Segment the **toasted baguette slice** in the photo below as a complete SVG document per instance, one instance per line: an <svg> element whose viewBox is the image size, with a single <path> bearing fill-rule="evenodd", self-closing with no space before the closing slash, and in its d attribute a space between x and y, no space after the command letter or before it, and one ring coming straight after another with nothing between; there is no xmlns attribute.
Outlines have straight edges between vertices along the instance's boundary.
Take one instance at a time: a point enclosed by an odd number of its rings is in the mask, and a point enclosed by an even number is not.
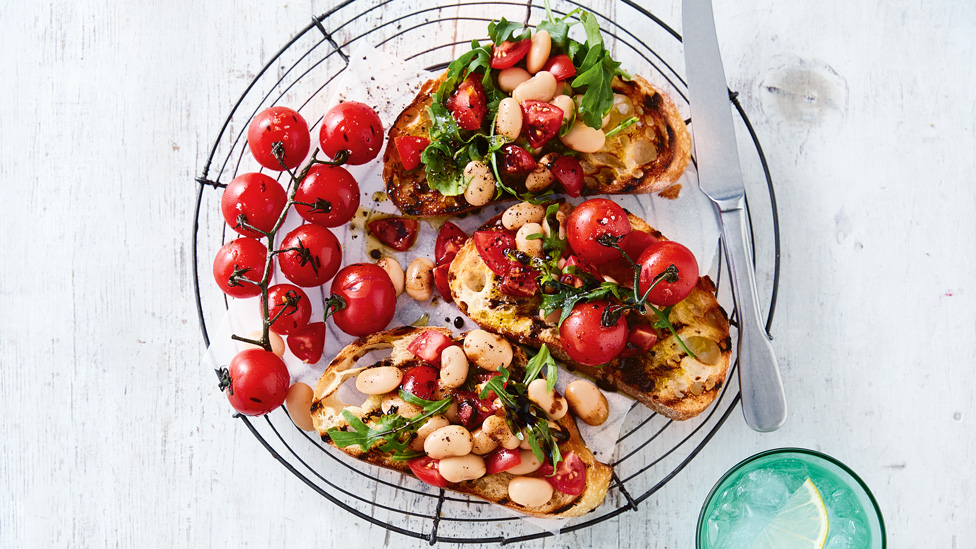
<svg viewBox="0 0 976 549"><path fill-rule="evenodd" d="M580 154L579 159L586 175L584 194L615 194L663 192L676 184L690 160L691 143L685 122L668 96L640 76L635 76L629 81L616 78L612 85L614 92L628 97L639 121L609 139L601 150L591 154ZM476 209L464 200L463 196L445 196L427 186L425 170L421 168L408 172L404 170L391 141L398 136L427 136L431 123L427 109L445 76L425 82L414 100L400 115L389 132L390 144L385 151L383 176L389 196L396 206L407 215L423 217L450 215ZM610 125L614 126L627 116L611 113ZM501 200L513 199L506 195Z"/></svg>
<svg viewBox="0 0 976 549"><path fill-rule="evenodd" d="M708 277L702 277L689 296L671 309L669 319L684 342L698 343L692 338L704 338L715 345L705 344L714 351L708 364L686 354L673 335L661 340L646 355L614 360L600 368L574 362L563 349L557 324L540 319L541 294L527 298L507 295L500 292L500 278L489 269L480 256L471 238L459 252L450 267L448 278L454 300L462 312L484 329L495 332L517 342L537 348L546 343L551 354L580 372L635 398L656 412L676 420L689 419L704 411L717 396L726 378L731 354L731 344L728 317L715 298L716 287ZM662 235L636 216L628 214L633 230L647 232L663 239Z"/></svg>
<svg viewBox="0 0 976 549"><path fill-rule="evenodd" d="M371 351L392 348L390 356L382 361L382 365L406 370L422 362L407 349L412 340L427 330L437 330L451 337L452 333L448 329L402 327L361 338L343 349L326 369L316 386L312 403L312 417L315 428L323 440L335 446L328 434L330 428L344 428L349 424L342 415L344 408L371 426L375 425L377 417L382 415L381 404L383 395L370 396L361 406L346 405L339 399L338 390L343 383L374 364L357 364L357 360ZM563 453L573 451L583 460L587 470L586 488L582 494L574 496L555 491L552 498L542 506L529 508L512 502L508 497L508 484L513 476L506 472L488 475L476 480L450 484L448 489L469 494L537 517L564 518L579 516L591 511L602 503L607 493L612 472L610 467L597 461L580 436L574 420L568 414L557 422L569 435L569 439L558 446ZM373 448L365 452L356 445L340 449L351 456L369 463L412 474L406 462L391 460L388 455ZM528 358L521 349L513 346L514 354L512 365L513 375L522 376ZM464 338L455 338L455 342L460 345Z"/></svg>

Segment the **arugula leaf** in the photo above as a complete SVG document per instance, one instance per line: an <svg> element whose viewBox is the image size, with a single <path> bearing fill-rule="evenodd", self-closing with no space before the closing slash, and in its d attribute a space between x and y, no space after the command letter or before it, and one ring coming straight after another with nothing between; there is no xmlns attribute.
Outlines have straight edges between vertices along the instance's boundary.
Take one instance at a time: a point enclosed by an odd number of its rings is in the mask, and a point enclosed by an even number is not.
<svg viewBox="0 0 976 549"><path fill-rule="evenodd" d="M488 24L488 34L490 39L495 45L499 45L505 42L514 42L530 38L532 33L520 23L507 21L504 17L497 23L493 21Z"/></svg>
<svg viewBox="0 0 976 549"><path fill-rule="evenodd" d="M524 382L526 386L536 379L545 365L546 371L547 393L553 393L557 378L557 366L549 351L547 345L543 344L538 353L527 363L525 378Z"/></svg>
<svg viewBox="0 0 976 549"><path fill-rule="evenodd" d="M409 419L394 413L382 416L375 427L370 427L348 410L343 410L342 414L352 430L346 431L336 428L329 429L328 434L333 442L340 448L355 445L365 452L369 451L375 446L379 451L393 454L393 459L411 459L410 455L416 457L416 452L409 449L409 444L418 428L430 417L446 410L452 402L452 396L438 401L427 401L401 391L400 396L406 401L422 407L424 412Z"/></svg>
<svg viewBox="0 0 976 549"><path fill-rule="evenodd" d="M569 41L568 34L571 27L578 23L574 21L567 22L575 15L581 12L580 8L573 9L561 18L556 18L551 10L548 0L546 0L546 5L547 19L539 23L536 30L545 30L549 33L553 45L561 49L566 50Z"/></svg>
<svg viewBox="0 0 976 549"><path fill-rule="evenodd" d="M553 294L543 294L540 307L547 315L558 309L562 309L558 325L562 324L572 311L574 305L581 301L588 301L605 298L612 295L622 300L627 297L621 293L621 288L618 284L611 282L604 282L594 289L585 287L580 288L564 285L562 289Z"/></svg>

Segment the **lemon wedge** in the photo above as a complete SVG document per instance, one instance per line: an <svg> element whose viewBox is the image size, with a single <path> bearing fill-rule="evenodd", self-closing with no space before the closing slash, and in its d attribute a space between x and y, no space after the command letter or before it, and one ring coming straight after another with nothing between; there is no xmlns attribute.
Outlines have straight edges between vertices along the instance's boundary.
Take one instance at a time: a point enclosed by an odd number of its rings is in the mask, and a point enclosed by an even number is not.
<svg viewBox="0 0 976 549"><path fill-rule="evenodd" d="M800 488L791 496L785 505L757 536L751 545L751 549L774 549L791 548L802 549L813 548L820 549L824 547L829 529L829 522L826 508L819 491L809 477Z"/></svg>

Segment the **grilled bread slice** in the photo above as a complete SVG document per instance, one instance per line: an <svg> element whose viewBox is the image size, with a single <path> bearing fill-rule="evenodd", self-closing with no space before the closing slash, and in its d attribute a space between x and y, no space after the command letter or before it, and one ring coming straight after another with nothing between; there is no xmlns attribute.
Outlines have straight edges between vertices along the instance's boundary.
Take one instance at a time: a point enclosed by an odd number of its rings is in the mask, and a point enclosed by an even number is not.
<svg viewBox="0 0 976 549"><path fill-rule="evenodd" d="M731 341L728 317L715 298L716 288L708 277L701 277L689 296L671 309L669 319L682 339L695 353L697 359L685 352L673 335L662 339L646 354L628 358L618 358L599 368L574 362L563 349L557 324L540 318L541 296L521 297L506 295L500 291L500 278L489 269L480 256L473 242L470 238L451 263L448 279L452 295L458 307L479 326L514 341L537 348L546 343L553 356L572 366L574 370L597 379L603 385L615 388L635 398L656 412L676 420L684 420L698 415L716 398L726 378L731 357ZM659 238L664 237L637 216L628 215L633 230L650 233Z"/></svg>
<svg viewBox="0 0 976 549"><path fill-rule="evenodd" d="M356 362L369 352L382 349L392 349L391 354L379 363L384 366L391 366L405 370L422 363L408 348L412 340L428 330L437 330L452 338L452 334L448 329L403 327L363 337L342 350L326 369L315 388L312 404L312 417L315 428L323 440L335 446L328 434L330 428L344 429L349 424L342 415L343 410L348 411L372 427L382 414L381 403L383 395L370 396L360 406L343 404L338 393L341 385L374 364L360 364ZM548 502L538 507L526 507L511 501L508 496L508 483L514 476L506 472L486 475L476 480L449 484L448 488L457 492L469 494L535 516L547 518L565 518L583 515L598 507L605 499L611 476L611 468L597 461L580 436L574 420L568 413L557 424L569 435L567 440L558 445L562 453L575 452L586 466L586 486L582 494L575 496L556 491ZM367 452L356 446L341 448L348 455L369 463L410 474L411 470L405 461L392 461L389 455L372 448ZM513 347L512 376L518 378L524 373L527 357L521 349ZM464 338L453 338L459 346Z"/></svg>
<svg viewBox="0 0 976 549"><path fill-rule="evenodd" d="M627 107L624 114L615 107L610 113L607 128L613 127L633 114L639 121L608 139L602 149L594 153L582 154L578 157L585 173L583 195L665 192L676 195L680 187L674 187L690 161L691 141L685 122L668 96L639 75L630 80L614 79L612 86L615 93L627 98L632 111ZM477 209L466 201L463 196L445 196L427 185L423 168L408 172L403 168L391 143L394 138L402 136L427 136L431 123L427 109L445 76L425 82L414 100L399 116L389 132L390 144L385 151L383 176L388 194L395 205L407 215L426 217L449 215ZM512 199L506 194L501 200Z"/></svg>

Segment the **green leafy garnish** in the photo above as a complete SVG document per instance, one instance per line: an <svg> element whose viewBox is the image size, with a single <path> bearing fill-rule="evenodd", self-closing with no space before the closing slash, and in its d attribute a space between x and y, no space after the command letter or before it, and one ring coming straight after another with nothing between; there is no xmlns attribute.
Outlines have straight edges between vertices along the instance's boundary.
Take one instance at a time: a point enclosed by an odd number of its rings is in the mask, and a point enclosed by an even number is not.
<svg viewBox="0 0 976 549"><path fill-rule="evenodd" d="M334 427L327 431L332 441L340 448L354 445L359 446L362 451L367 452L375 447L379 451L392 454L392 460L406 460L422 456L423 454L410 449L409 445L419 427L429 418L446 410L452 402L451 396L436 402L425 400L400 390L400 397L407 402L421 407L423 412L412 418L408 419L396 413L387 414L380 417L375 427L371 427L347 410L341 411L351 430L341 430Z"/></svg>
<svg viewBox="0 0 976 549"><path fill-rule="evenodd" d="M499 45L505 42L517 42L531 37L531 31L519 23L512 21L507 21L504 17L498 22L491 21L488 26L488 34L490 39L495 45Z"/></svg>
<svg viewBox="0 0 976 549"><path fill-rule="evenodd" d="M554 392L557 375L557 367L554 359L552 358L547 345L543 344L538 353L527 363L524 383L527 385L536 379L541 372L543 367L546 367L547 392L550 393Z"/></svg>

